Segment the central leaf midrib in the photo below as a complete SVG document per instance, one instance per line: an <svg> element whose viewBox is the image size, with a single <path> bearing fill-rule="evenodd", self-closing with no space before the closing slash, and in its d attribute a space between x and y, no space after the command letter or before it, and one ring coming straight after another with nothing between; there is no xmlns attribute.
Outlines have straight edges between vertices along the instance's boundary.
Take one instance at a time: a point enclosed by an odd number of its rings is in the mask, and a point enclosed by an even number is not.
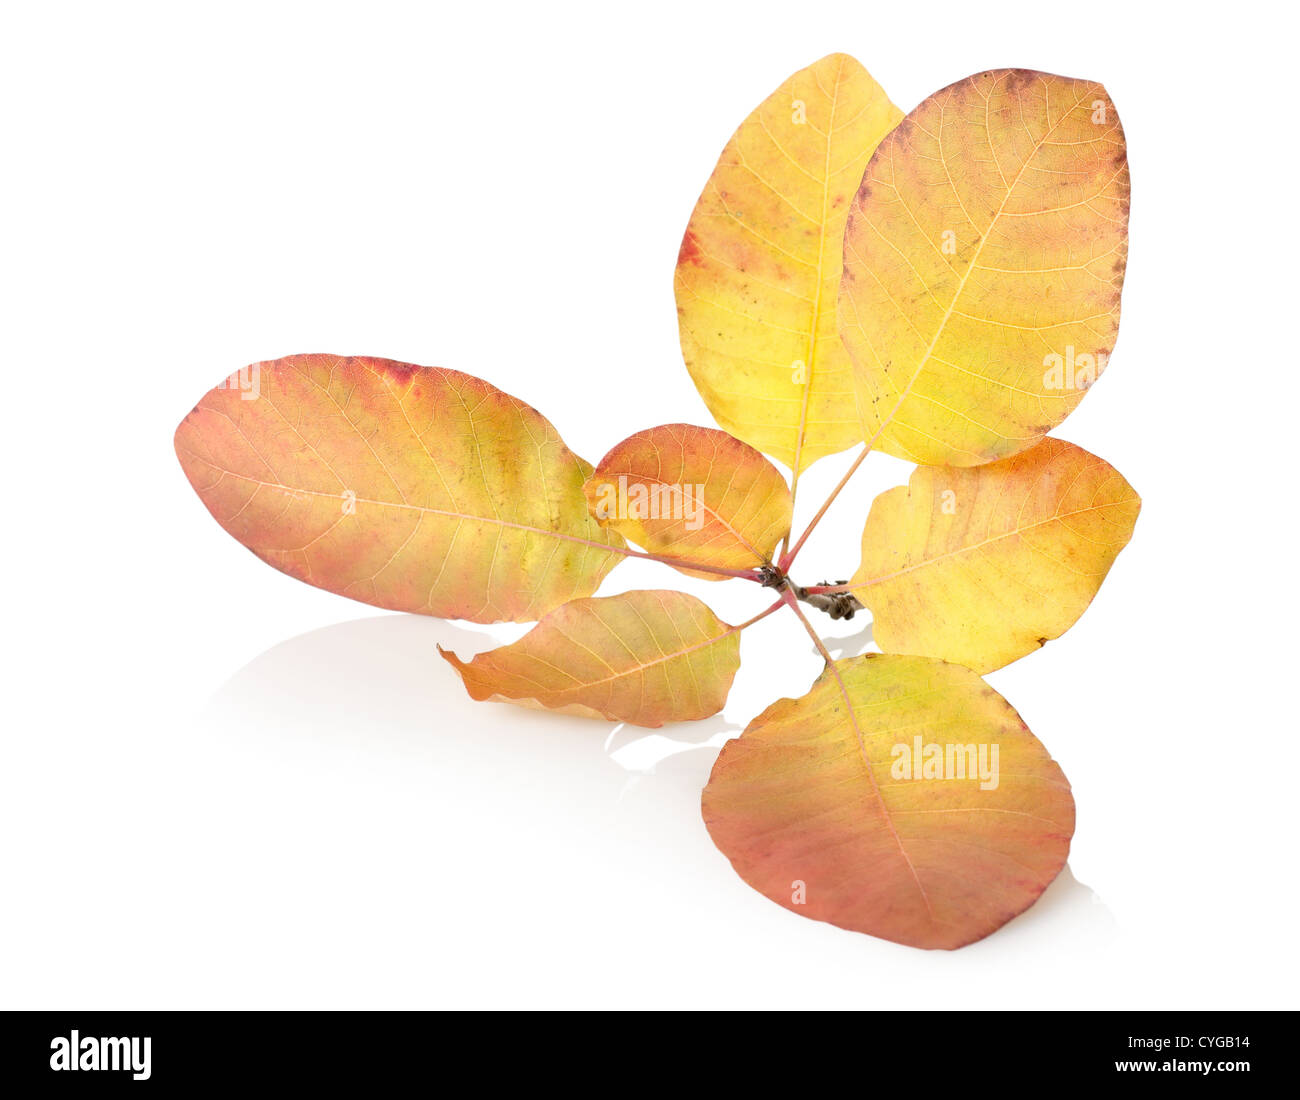
<svg viewBox="0 0 1300 1100"><path fill-rule="evenodd" d="M814 382L815 361L825 280L824 271L824 252L826 240L827 207L829 202L831 149L834 133L835 113L843 74L844 60L840 58L833 83L829 120L825 144L826 148L822 181L822 199L816 272L817 281L812 310L806 361L807 378L804 385L794 451L793 476L796 482L800 475L803 447L806 438L807 416Z"/></svg>
<svg viewBox="0 0 1300 1100"><path fill-rule="evenodd" d="M353 502L440 516L453 519L475 522L533 533L585 545L614 554L621 553L618 547L551 529L504 520L497 517L484 516L435 508L423 505L361 497L355 497ZM227 469L190 451L186 451L196 460L226 476L232 477L258 486L280 490L297 495L304 495L337 501L342 498L342 494L291 486L278 482L269 482Z"/></svg>
<svg viewBox="0 0 1300 1100"><path fill-rule="evenodd" d="M887 804L876 780L852 698L835 662L827 661L828 668L832 673L847 708L850 721L859 749L859 758L880 808L881 814L887 827L897 846L900 855L915 883L931 919L938 922L927 893L900 835L895 826Z"/></svg>
<svg viewBox="0 0 1300 1100"><path fill-rule="evenodd" d="M597 686L634 675L647 669L701 650L726 639L739 630L738 626L727 624L727 629L721 633L693 644L686 648L669 653L629 668L617 671L598 680L579 680L570 673L565 673L578 682L572 687L546 689L545 685L538 685L544 691L551 691L557 694L565 694ZM549 665L557 671L565 671L555 666Z"/></svg>
<svg viewBox="0 0 1300 1100"><path fill-rule="evenodd" d="M926 559L893 572L855 583L850 587L862 589L894 579L914 571L925 568L959 555L986 547L1002 540L1022 535L1037 528L1061 521L1072 516L1098 511L1107 508L1116 507L1129 502L1121 499L1103 504L1095 505L1059 514L967 546L963 546L932 558Z"/></svg>

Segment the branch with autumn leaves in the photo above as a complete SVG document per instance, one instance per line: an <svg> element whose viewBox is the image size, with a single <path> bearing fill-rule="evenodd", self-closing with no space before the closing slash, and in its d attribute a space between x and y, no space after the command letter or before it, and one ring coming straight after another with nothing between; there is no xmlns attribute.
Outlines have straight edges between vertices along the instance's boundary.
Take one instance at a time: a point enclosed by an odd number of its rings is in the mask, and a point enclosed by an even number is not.
<svg viewBox="0 0 1300 1100"><path fill-rule="evenodd" d="M303 581L384 608L482 622L537 622L520 640L464 661L443 652L472 696L647 726L704 718L721 711L738 670L744 629L784 608L797 616L826 666L806 696L774 702L721 751L701 803L710 834L745 882L793 912L908 945L954 948L986 936L1033 903L1066 863L1075 807L1066 777L1008 703L980 678L1058 637L1083 613L1133 531L1141 501L1117 470L1079 447L1049 436L1106 368L1117 336L1130 188L1123 131L1100 84L1017 69L980 73L939 91L905 117L858 62L836 53L793 75L743 122L724 149L685 231L674 278L681 345L692 378L721 429L665 424L624 438L593 469L533 407L469 374L372 358L305 355L252 365L206 395L176 430L176 452L194 489L223 528L271 565ZM868 455L877 450L917 463L908 483L880 494L864 521L859 564L850 579L801 586L790 573L808 539ZM670 588L595 596L606 575L625 557L649 558L694 578L754 581L777 597L740 625L725 624L699 598ZM856 445L862 448L842 480L792 540L798 480L813 462ZM800 604L842 619L869 609L878 653L834 660ZM979 747L996 749L997 776L949 773ZM688 501L690 509L646 506L644 501Z"/></svg>

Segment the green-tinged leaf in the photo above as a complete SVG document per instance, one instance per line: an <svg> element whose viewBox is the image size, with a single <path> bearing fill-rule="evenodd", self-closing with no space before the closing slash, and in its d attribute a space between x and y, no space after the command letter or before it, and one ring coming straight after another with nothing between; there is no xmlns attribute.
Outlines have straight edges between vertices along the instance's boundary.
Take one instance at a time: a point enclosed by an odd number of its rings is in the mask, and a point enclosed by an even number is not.
<svg viewBox="0 0 1300 1100"><path fill-rule="evenodd" d="M176 454L199 497L226 530L270 565L310 584L380 607L483 622L535 620L567 599L589 595L618 560L622 539L590 519L581 489L592 468L567 448L547 419L523 402L469 374L375 358L303 355L252 365L206 395L175 433Z"/></svg>

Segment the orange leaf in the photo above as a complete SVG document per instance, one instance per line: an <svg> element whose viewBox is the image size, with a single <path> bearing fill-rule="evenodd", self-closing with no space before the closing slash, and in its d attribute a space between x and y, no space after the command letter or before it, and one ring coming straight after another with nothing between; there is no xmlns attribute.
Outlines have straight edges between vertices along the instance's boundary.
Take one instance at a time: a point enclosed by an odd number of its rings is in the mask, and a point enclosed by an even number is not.
<svg viewBox="0 0 1300 1100"><path fill-rule="evenodd" d="M206 395L176 430L175 449L188 478L209 510L227 531L269 564L310 584L381 607L484 622L534 620L566 600L591 594L617 561L621 539L589 518L581 488L592 467L569 450L548 421L528 405L473 376L441 368L421 367L377 358L303 355L252 365Z"/></svg>
<svg viewBox="0 0 1300 1100"><path fill-rule="evenodd" d="M468 664L439 647L439 652L460 674L471 696L651 727L668 722L705 718L718 712L724 704L739 663L739 628L720 621L704 603L689 594L673 591L632 591L611 597L576 600L554 610L518 642L478 655Z"/></svg>
<svg viewBox="0 0 1300 1100"><path fill-rule="evenodd" d="M777 903L801 915L911 946L951 949L985 937L1033 903L1064 865L1074 826L1074 803L1061 770L1007 702L967 668L919 657L868 655L831 664L805 697L778 701L755 719L739 738L724 745L703 795L703 815L713 839L745 881Z"/></svg>
<svg viewBox="0 0 1300 1100"><path fill-rule="evenodd" d="M591 513L600 521L652 553L724 569L748 571L769 563L778 541L789 531L792 509L790 491L780 472L755 449L719 430L672 423L643 431L623 440L606 455L584 487ZM726 579L717 575L699 573L709 579Z"/></svg>
<svg viewBox="0 0 1300 1100"><path fill-rule="evenodd" d="M1000 70L971 76L927 98L882 141L870 161L848 219L838 313L843 342L853 361L865 440L891 454L924 464L967 466L994 460L1028 448L1064 419L1104 369L1117 335L1126 256L1130 185L1123 131L1107 91L1098 83L1021 70Z"/></svg>

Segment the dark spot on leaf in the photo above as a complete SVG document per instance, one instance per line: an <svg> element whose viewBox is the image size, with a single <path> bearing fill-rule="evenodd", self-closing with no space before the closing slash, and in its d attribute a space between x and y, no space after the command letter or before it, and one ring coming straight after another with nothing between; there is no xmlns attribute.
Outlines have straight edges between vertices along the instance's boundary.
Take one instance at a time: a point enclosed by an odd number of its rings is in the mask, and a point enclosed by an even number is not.
<svg viewBox="0 0 1300 1100"><path fill-rule="evenodd" d="M424 369L417 365L390 360L379 359L374 361L374 365L382 375L396 382L407 383L416 372Z"/></svg>

